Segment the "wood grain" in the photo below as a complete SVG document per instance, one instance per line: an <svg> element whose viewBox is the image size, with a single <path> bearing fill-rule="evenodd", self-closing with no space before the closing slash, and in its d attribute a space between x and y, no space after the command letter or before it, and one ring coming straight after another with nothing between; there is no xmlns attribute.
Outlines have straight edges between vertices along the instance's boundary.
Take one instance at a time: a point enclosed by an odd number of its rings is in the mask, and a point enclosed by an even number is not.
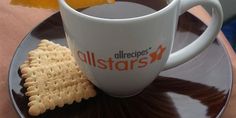
<svg viewBox="0 0 236 118"><path fill-rule="evenodd" d="M0 103L0 117L3 118L14 118L18 117L13 108L11 104L11 103L8 92L8 85L7 80L9 65L12 57L16 48L25 35L33 28L39 23L49 16L54 13L54 11L46 10L42 9L28 8L17 6L13 6L9 4L11 0L1 0L0 3L0 61L0 94L1 98ZM230 101L229 107L227 108L223 118L235 118L236 116L236 111L235 113L236 105L236 89L235 84L236 84L234 80L234 85L233 90L232 97ZM234 70L234 75L236 72L236 56L223 34L221 33L218 37L222 41L226 48L231 58ZM208 19L209 21L209 16L203 11L201 7L198 7L190 11L202 19L207 23Z"/></svg>

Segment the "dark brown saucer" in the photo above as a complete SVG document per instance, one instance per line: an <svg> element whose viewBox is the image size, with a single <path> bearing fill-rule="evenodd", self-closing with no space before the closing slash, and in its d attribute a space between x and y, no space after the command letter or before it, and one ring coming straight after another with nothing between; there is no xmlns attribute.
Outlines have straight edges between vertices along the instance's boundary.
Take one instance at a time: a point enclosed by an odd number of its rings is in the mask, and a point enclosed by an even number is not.
<svg viewBox="0 0 236 118"><path fill-rule="evenodd" d="M47 118L64 118L62 117L71 118L211 118L220 117L226 106L230 96L232 84L232 72L229 58L221 43L216 40L208 49L193 59L177 67L161 73L159 77L139 95L128 98L114 98L107 95L99 90L97 96L86 101L85 100L80 103L75 103L71 105L66 105L62 108L57 108L52 111L48 111L38 117ZM20 117L24 117L29 118L27 105L28 99L24 94L25 90L22 86L23 82L21 80L19 70L19 66L26 58L27 52L35 48L41 39L46 38L62 45L66 45L64 37L65 38L61 21L60 14L57 13L44 21L30 32L21 43L16 51L11 64L9 72L9 92L14 106ZM206 27L203 23L189 13L186 13L181 16L177 33L174 45L174 51L179 49L190 43L199 36Z"/></svg>

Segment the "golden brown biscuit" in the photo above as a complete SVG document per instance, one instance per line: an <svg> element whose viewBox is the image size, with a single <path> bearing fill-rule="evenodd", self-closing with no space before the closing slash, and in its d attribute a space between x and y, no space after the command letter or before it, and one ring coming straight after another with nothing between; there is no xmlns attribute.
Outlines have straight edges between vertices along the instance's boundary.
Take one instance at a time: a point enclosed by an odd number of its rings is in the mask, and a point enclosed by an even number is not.
<svg viewBox="0 0 236 118"><path fill-rule="evenodd" d="M29 114L33 116L37 116L43 113L48 109L52 110L56 107L62 107L66 104L72 104L74 101L79 102L83 99L87 99L96 95L96 92L92 84L88 80L86 76L81 72L79 68L76 64L74 59L69 49L67 48L46 40L42 40L38 46L38 48L33 50L29 52L28 56L28 60L27 60L20 66L21 72L25 82L23 86L27 88L26 96L29 96L29 104L28 102L29 110Z"/></svg>

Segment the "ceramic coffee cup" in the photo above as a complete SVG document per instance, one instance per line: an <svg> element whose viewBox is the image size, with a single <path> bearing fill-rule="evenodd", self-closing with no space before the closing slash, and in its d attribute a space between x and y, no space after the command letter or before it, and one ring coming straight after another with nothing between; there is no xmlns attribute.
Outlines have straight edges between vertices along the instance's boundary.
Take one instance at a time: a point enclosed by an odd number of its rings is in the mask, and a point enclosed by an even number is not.
<svg viewBox="0 0 236 118"><path fill-rule="evenodd" d="M145 6L137 4L133 4L133 5L118 1L114 4L101 5L81 10L76 10L72 8L63 0L59 0L60 9L68 45L76 59L77 62L81 69L88 77L92 83L105 92L113 96L120 97L126 97L135 95L142 91L146 87L155 79L162 70L172 68L189 60L201 52L210 45L218 33L222 25L223 15L221 6L219 0L165 0L168 4L163 8L157 11ZM212 8L212 20L209 26L201 36L189 45L178 51L173 53L171 53L178 21L180 15L196 5L206 5Z"/></svg>

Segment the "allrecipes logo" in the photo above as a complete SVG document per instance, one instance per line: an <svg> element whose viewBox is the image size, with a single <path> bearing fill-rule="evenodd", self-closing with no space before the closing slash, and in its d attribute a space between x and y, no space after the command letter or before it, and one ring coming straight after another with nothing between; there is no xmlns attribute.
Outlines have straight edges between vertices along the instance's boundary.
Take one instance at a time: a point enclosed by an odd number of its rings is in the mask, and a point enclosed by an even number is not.
<svg viewBox="0 0 236 118"><path fill-rule="evenodd" d="M145 50L130 52L125 52L122 50L119 51L112 56L108 58L104 59L105 58L97 58L95 53L89 51L83 52L81 52L80 49L77 53L80 60L81 61L94 67L96 67L100 69L106 70L106 69L110 70L114 70L123 71L132 70L136 68L143 68L152 63L156 62L161 59L166 49L166 48L161 45L153 52L149 52L152 48L145 49Z"/></svg>

